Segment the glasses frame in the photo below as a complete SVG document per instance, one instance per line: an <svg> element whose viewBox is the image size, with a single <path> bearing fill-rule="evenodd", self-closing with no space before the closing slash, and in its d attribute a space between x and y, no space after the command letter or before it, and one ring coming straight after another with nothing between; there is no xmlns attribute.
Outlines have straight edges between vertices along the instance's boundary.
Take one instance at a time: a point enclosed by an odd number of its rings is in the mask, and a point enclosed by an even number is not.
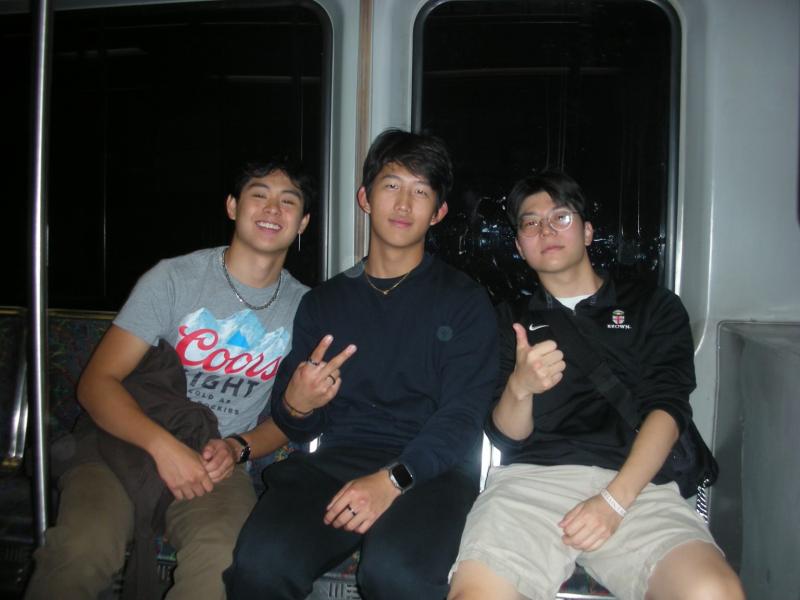
<svg viewBox="0 0 800 600"><path fill-rule="evenodd" d="M517 231L520 236L527 238L533 238L541 236L544 230L545 223L552 231L559 232L568 231L575 221L574 217L571 217L569 224L566 227L560 228L554 225L552 219L553 215L557 213L564 214L577 215L578 212L565 206L561 206L552 208L544 215L536 226L533 233L526 233L523 227L524 215L520 215L518 219Z"/></svg>

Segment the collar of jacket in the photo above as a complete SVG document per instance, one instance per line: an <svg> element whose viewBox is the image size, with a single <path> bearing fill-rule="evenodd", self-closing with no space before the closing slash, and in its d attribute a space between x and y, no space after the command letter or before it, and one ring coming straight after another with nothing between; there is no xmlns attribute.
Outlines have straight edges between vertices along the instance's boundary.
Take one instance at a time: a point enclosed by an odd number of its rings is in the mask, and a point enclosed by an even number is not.
<svg viewBox="0 0 800 600"><path fill-rule="evenodd" d="M614 281L606 271L598 270L597 273L603 281L602 285L595 294L581 301L577 306L587 306L592 308L601 309L612 307L617 303L616 287ZM543 285L539 284L532 295L529 302L529 308L533 310L552 310L558 307L563 307L545 288Z"/></svg>

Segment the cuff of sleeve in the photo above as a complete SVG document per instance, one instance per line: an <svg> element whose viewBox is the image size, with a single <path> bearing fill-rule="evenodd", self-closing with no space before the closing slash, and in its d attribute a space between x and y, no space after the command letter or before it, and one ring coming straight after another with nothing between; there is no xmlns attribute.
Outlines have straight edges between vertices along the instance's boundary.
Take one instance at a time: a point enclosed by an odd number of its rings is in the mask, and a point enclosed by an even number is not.
<svg viewBox="0 0 800 600"><path fill-rule="evenodd" d="M292 441L301 442L309 441L317 436L317 431L319 424L319 416L316 412L304 418L296 417L291 415L282 400L282 396L278 396L272 406L271 411L272 416L276 424Z"/></svg>
<svg viewBox="0 0 800 600"><path fill-rule="evenodd" d="M691 416L682 411L672 403L668 402L656 402L647 406L647 412L644 416L657 409L668 413L674 420L678 428L679 429L679 437L688 426Z"/></svg>
<svg viewBox="0 0 800 600"><path fill-rule="evenodd" d="M486 433L493 445L497 446L501 451L511 449L520 449L527 445L533 435L533 433L524 439L520 440L513 439L507 436L500 431L495 424L492 417L491 409L486 420L485 429Z"/></svg>

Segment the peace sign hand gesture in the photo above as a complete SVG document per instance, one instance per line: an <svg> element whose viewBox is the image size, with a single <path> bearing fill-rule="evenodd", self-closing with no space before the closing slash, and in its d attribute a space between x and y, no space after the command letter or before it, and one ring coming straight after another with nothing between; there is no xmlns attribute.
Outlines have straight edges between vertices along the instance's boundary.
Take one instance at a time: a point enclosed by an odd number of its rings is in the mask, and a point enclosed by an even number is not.
<svg viewBox="0 0 800 600"><path fill-rule="evenodd" d="M335 397L341 385L340 367L356 352L356 346L351 344L329 361L324 361L325 354L334 340L332 335L326 335L312 352L308 359L298 365L284 393L283 402L293 416L300 417L308 416L316 409L325 405Z"/></svg>

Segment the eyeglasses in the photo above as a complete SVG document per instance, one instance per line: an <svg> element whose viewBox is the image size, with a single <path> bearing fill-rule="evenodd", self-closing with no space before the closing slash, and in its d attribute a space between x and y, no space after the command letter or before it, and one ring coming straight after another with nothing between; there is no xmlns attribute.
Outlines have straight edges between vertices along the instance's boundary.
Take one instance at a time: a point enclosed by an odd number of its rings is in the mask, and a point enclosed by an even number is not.
<svg viewBox="0 0 800 600"><path fill-rule="evenodd" d="M531 238L540 235L546 225L555 231L564 231L570 228L574 220L573 215L577 214L576 212L564 207L551 209L545 216L541 216L532 214L525 214L520 217L518 225L518 230L520 235Z"/></svg>

